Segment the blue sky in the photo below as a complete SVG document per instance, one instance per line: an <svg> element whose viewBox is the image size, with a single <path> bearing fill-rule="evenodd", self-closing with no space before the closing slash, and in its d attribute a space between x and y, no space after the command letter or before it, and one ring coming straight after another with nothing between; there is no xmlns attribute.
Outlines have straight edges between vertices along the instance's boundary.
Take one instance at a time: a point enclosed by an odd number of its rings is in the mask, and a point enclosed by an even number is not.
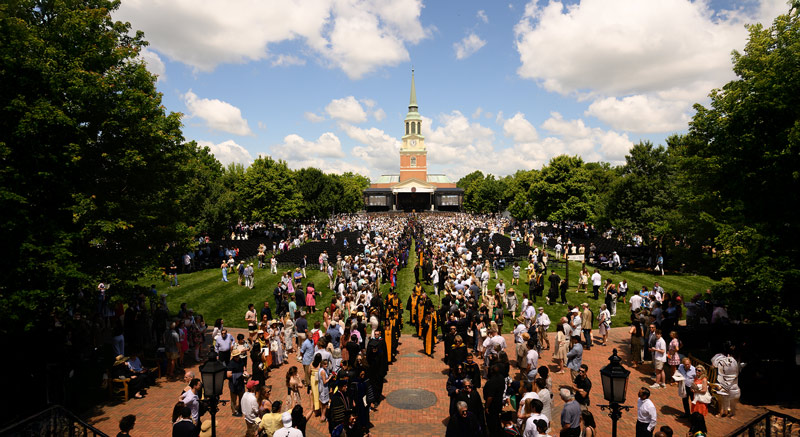
<svg viewBox="0 0 800 437"><path fill-rule="evenodd" d="M429 172L443 172L456 179L476 169L502 176L520 169L539 168L554 156L564 153L582 156L586 160L619 163L633 143L646 139L660 144L670 133L685 132L695 102L706 103L708 92L732 79L730 52L744 48L747 23L768 23L789 8L784 0L690 2L686 0L604 0L519 2L442 0L124 0L115 18L128 21L151 43L142 55L150 70L159 75L158 88L169 111L184 113L184 137L210 147L220 161L248 163L262 153L285 160L294 168L313 166L331 172L355 171L371 177L398 171L400 138L407 109L412 64L416 71L417 96L429 155Z"/></svg>

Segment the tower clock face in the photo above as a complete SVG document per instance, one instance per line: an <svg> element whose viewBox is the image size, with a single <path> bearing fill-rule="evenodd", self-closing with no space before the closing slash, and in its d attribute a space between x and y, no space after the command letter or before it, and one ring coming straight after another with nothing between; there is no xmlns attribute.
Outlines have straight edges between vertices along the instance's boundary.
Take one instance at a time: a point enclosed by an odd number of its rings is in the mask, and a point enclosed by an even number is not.
<svg viewBox="0 0 800 437"><path fill-rule="evenodd" d="M413 148L414 147L417 145L417 140L413 139L411 141L410 139L410 144Z"/></svg>

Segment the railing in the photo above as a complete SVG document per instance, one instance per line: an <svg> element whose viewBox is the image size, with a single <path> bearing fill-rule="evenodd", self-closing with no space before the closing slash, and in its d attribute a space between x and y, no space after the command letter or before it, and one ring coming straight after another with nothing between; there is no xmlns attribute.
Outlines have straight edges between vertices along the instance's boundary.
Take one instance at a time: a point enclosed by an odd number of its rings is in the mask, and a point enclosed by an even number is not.
<svg viewBox="0 0 800 437"><path fill-rule="evenodd" d="M60 405L55 405L6 428L0 430L0 435L7 437L75 437L80 436L87 437L91 436L96 437L108 437L108 435L88 424Z"/></svg>
<svg viewBox="0 0 800 437"><path fill-rule="evenodd" d="M749 423L732 432L729 436L736 437L793 437L800 436L800 419L784 414L769 410L759 416Z"/></svg>

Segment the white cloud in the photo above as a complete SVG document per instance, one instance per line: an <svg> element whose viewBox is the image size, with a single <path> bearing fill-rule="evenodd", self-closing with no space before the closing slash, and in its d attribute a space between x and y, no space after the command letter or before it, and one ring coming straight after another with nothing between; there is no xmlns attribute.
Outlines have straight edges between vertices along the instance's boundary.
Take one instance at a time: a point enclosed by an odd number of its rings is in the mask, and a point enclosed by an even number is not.
<svg viewBox="0 0 800 437"><path fill-rule="evenodd" d="M504 135L512 138L515 143L527 143L535 141L538 139L538 134L534 126L526 119L524 114L517 112L514 116L504 122L503 127Z"/></svg>
<svg viewBox="0 0 800 437"><path fill-rule="evenodd" d="M647 95L635 95L620 99L613 97L595 100L589 107L585 114L596 118L616 129L627 131L650 133L684 130L687 126L691 116L687 113L686 101L673 101Z"/></svg>
<svg viewBox="0 0 800 437"><path fill-rule="evenodd" d="M484 10L479 10L477 13L477 18L481 20L482 22L487 23L488 23L489 19Z"/></svg>
<svg viewBox="0 0 800 437"><path fill-rule="evenodd" d="M479 106L471 116L471 118L476 119L480 117L483 112L483 109L480 107Z"/></svg>
<svg viewBox="0 0 800 437"><path fill-rule="evenodd" d="M304 118L309 121L313 123L317 123L325 120L324 116L319 115L313 112L307 111L304 114Z"/></svg>
<svg viewBox="0 0 800 437"><path fill-rule="evenodd" d="M341 174L347 172L351 172L370 177L370 171L367 167L343 160L339 159L332 159L328 158L324 159L315 157L307 158L289 157L288 159L284 159L289 167L295 170L311 167L319 169L325 173L332 173Z"/></svg>
<svg viewBox="0 0 800 437"><path fill-rule="evenodd" d="M454 164L459 163L471 165L475 168L482 168L484 158L494 151L494 134L493 130L478 123L472 122L458 110L445 114L440 114L437 118L436 123L431 119L423 116L422 133L426 139L429 166L434 165L452 168Z"/></svg>
<svg viewBox="0 0 800 437"><path fill-rule="evenodd" d="M268 129L267 128L267 125L263 122L262 121L258 121L257 125L259 129L264 130Z"/></svg>
<svg viewBox="0 0 800 437"><path fill-rule="evenodd" d="M209 148L214 155L222 164L226 166L231 163L237 163L246 166L253 162L253 158L247 149L239 145L232 140L228 140L224 142L217 144L207 141L198 140L197 143L201 146L209 147Z"/></svg>
<svg viewBox="0 0 800 437"><path fill-rule="evenodd" d="M126 0L115 14L115 19L131 22L134 29L142 29L154 48L167 57L187 64L200 71L212 71L222 63L244 63L270 58L269 46L288 41L299 40L314 54L330 65L342 69L351 79L357 79L370 72L382 67L396 65L409 59L406 44L416 44L431 33L420 24L422 0L244 0L234 3L211 0Z"/></svg>
<svg viewBox="0 0 800 437"><path fill-rule="evenodd" d="M164 63L157 53L145 47L140 52L140 57L145 63L147 70L158 77L157 82L166 81L166 67Z"/></svg>
<svg viewBox="0 0 800 437"><path fill-rule="evenodd" d="M334 134L330 132L325 132L317 140L311 141L305 139L299 135L295 134L287 135L284 139L282 144L272 147L273 154L277 157L287 160L294 157L327 157L340 158L345 156L339 138Z"/></svg>
<svg viewBox="0 0 800 437"><path fill-rule="evenodd" d="M435 126L431 120L423 118L423 129L429 153L429 165L443 169L453 177L460 177L478 168L485 172L503 176L521 169L537 169L548 163L551 158L563 154L578 155L588 162L601 160L616 163L623 163L625 155L633 145L627 134L587 126L583 120L566 120L558 113L553 113L540 127L550 134L542 139L533 124L520 112L508 119L500 117L504 135L514 140L512 146L501 146L496 143L493 130L478 123L471 123L458 111L438 117L439 125ZM432 129L425 128L432 125Z"/></svg>
<svg viewBox="0 0 800 437"><path fill-rule="evenodd" d="M399 140L387 134L382 129L372 128L364 129L345 123L341 123L340 128L352 139L358 141L361 145L352 147L352 152L353 156L363 161L371 168L379 173L382 171L398 171L399 161L399 149L401 144Z"/></svg>
<svg viewBox="0 0 800 437"><path fill-rule="evenodd" d="M537 81L547 90L594 101L587 112L615 128L637 132L667 132L684 126L694 102L703 101L711 88L720 86L732 78L730 51L744 46L748 34L743 24L761 20L777 9L776 4L785 4L784 0L762 0L759 8L749 15L741 11L712 11L707 1L672 0L654 1L628 0L583 0L578 4L568 6L558 0L551 0L547 3L532 1L526 6L524 16L515 27L516 45L520 58L519 76Z"/></svg>
<svg viewBox="0 0 800 437"><path fill-rule="evenodd" d="M244 136L252 136L254 135L249 126L247 120L243 118L240 109L226 102L216 99L200 99L191 89L182 97L188 110L188 117L198 117L204 120L209 128L234 134Z"/></svg>
<svg viewBox="0 0 800 437"><path fill-rule="evenodd" d="M385 119L386 115L385 111L381 108L379 108L372 113L373 118L377 121L381 121Z"/></svg>
<svg viewBox="0 0 800 437"><path fill-rule="evenodd" d="M581 155L585 161L604 161L613 163L620 163L624 161L624 157L633 145L627 135L612 131L587 126L582 119L565 120L560 113L553 112L550 117L542 124L542 128L553 134L563 142L563 153Z"/></svg>
<svg viewBox="0 0 800 437"><path fill-rule="evenodd" d="M301 66L306 64L306 60L293 55L280 54L272 60L271 65L274 66Z"/></svg>
<svg viewBox="0 0 800 437"><path fill-rule="evenodd" d="M352 96L349 96L344 98L332 100L324 109L331 118L351 123L361 123L367 121L367 115L362 106L361 103Z"/></svg>
<svg viewBox="0 0 800 437"><path fill-rule="evenodd" d="M481 39L476 33L470 33L468 36L464 37L461 41L453 44L456 55L456 58L460 60L467 58L482 48L486 43L486 41Z"/></svg>

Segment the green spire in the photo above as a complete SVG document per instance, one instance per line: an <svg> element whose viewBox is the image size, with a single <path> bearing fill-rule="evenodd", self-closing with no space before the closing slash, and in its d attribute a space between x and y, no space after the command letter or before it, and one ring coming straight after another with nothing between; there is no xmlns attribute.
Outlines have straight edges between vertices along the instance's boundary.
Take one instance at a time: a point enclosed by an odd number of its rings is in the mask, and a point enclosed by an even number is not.
<svg viewBox="0 0 800 437"><path fill-rule="evenodd" d="M418 107L417 103L415 87L414 74L414 70L412 66L412 77L410 97L409 110L409 112L417 112Z"/></svg>

